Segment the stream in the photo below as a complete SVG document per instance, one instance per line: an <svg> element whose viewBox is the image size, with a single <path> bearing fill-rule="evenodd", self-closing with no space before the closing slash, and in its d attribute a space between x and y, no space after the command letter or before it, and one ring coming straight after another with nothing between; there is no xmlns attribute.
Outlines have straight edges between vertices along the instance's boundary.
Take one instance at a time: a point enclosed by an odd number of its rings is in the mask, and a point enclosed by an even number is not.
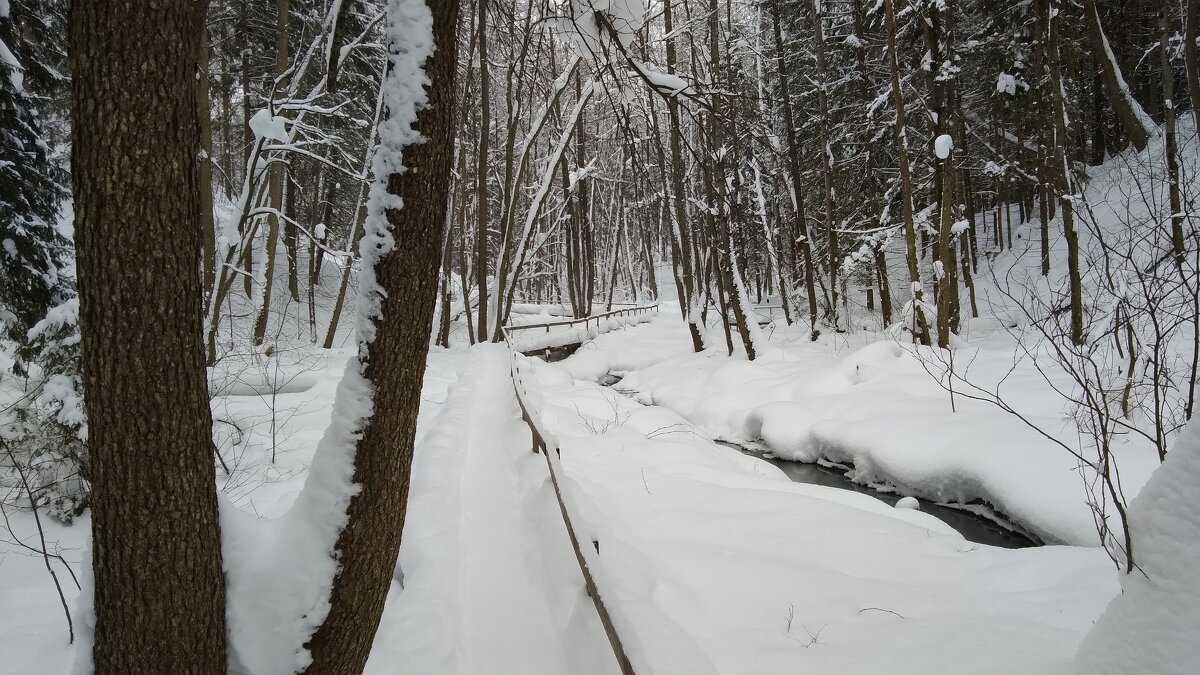
<svg viewBox="0 0 1200 675"><path fill-rule="evenodd" d="M956 505L941 504L918 498L920 510L938 518L972 542L1006 548L1024 548L1041 545L1035 539L1003 524L985 513L992 513L985 504ZM789 461L726 441L717 440L715 442L771 464L783 471L794 482L843 489L864 494L894 506L904 496L899 493L877 489L868 485L857 483L847 477L847 468ZM600 386L611 387L621 380L621 376L610 373L599 379Z"/></svg>

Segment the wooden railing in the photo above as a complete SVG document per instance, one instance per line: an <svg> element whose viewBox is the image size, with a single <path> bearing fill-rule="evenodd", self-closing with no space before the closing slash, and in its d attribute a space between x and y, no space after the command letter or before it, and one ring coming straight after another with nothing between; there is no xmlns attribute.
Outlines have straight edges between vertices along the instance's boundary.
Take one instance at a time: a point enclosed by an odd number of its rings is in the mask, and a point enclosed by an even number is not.
<svg viewBox="0 0 1200 675"><path fill-rule="evenodd" d="M634 316L657 311L658 303L647 306L638 306L615 310L591 316L561 321L537 324L521 324L506 326L504 330L507 338L513 333L526 330L543 329L548 334L552 328L568 328L579 325L590 326L594 321L598 329L602 320L615 317Z"/></svg>
<svg viewBox="0 0 1200 675"><path fill-rule="evenodd" d="M592 600L619 667L623 675L633 675L635 671L591 570L600 555L600 543L597 539L590 542L591 547L581 546L563 490L561 455L557 441L543 426L530 409L520 362L522 358L513 346L509 336L511 332L541 328L548 332L552 326L573 326L596 320L599 329L599 321L614 316L631 316L656 310L657 305L645 307L635 307L609 312L596 316L555 323L504 327L504 337L510 353L510 373L515 393L523 419L531 432L533 452L544 455L556 498L576 559L585 582L587 593Z"/></svg>

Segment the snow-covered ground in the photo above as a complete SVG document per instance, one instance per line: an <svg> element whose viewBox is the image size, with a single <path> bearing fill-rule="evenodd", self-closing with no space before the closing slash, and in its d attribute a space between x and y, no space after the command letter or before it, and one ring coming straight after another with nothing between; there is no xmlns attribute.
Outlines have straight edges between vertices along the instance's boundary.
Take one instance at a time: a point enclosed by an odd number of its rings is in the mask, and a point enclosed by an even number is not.
<svg viewBox="0 0 1200 675"><path fill-rule="evenodd" d="M1117 588L1111 565L1100 548L1054 546L1014 551L972 544L930 515L889 507L869 497L837 489L794 484L769 464L713 443L678 414L660 406L645 406L569 374L571 360L537 367L539 415L558 437L571 487L594 539L600 540L601 589L617 609L618 625L636 645L648 673L904 672L1063 672L1079 641ZM612 339L631 338L654 329L642 327Z"/></svg>
<svg viewBox="0 0 1200 675"><path fill-rule="evenodd" d="M1071 389L1065 374L1020 355L1008 311L1014 298L996 296L996 276L979 284L984 318L967 320L954 353L954 372L985 391L998 391L1022 418L945 388L946 352L917 348L860 311L847 318L853 333L829 331L810 343L807 327L769 324L758 360L726 354L718 326L709 326L711 349L695 354L677 307L666 301L651 322L606 322L607 333L577 329L571 339L594 338L561 364L528 361L529 405L561 444L564 487L583 539L599 541L594 575L639 673L891 672L1056 673L1068 671L1076 648L1121 586L1095 530L1087 489L1092 478L1062 446L1084 448L1069 408L1054 388ZM502 344L466 348L466 326L456 317L449 349L431 349L426 370L407 521L396 575L368 667L369 673L558 675L618 672L574 558L542 457L534 452L508 375L510 354ZM335 392L352 352L351 311L344 314L331 351L317 349L310 339L323 336L340 270L326 267L312 324L299 304L272 315L266 349L242 353L253 305L239 295L230 301L238 335L220 335L221 358L210 374L220 488L237 519L278 519L294 504L329 419ZM22 545L41 547L31 513L7 509L9 529L0 529L0 666L8 673L68 673L72 659L62 607L42 557ZM932 500L995 510L1051 545L1014 551L973 544L927 513L893 507L849 491L793 483L774 466L712 442L716 438L756 447L786 459L834 464L850 469L853 480ZM79 575L89 527L86 514L69 527L42 517L47 546L70 608L79 595L67 569ZM1153 448L1127 433L1114 448L1127 498L1135 495L1160 463ZM1035 266L1030 227L1024 227L1017 247L993 263L1009 282ZM520 305L513 323L561 321L563 308ZM237 588L230 612L264 601L253 588ZM1044 288L1061 287L1061 241L1054 241L1054 271ZM255 649L254 631L233 636L235 649ZM624 375L616 391L596 384L608 372ZM1176 572L1167 553L1148 560ZM539 338L560 344L565 334ZM1149 550L1169 550L1160 538Z"/></svg>
<svg viewBox="0 0 1200 675"><path fill-rule="evenodd" d="M934 376L946 367L931 352L869 332L809 342L799 330L780 330L770 349L753 362L726 355L723 346L693 354L685 327L666 309L663 318L634 332L615 332L598 337L560 365L579 379L595 379L610 371L625 374L617 387L642 401L671 409L707 436L750 445L758 442L778 457L803 461L826 461L854 467L853 478L859 482L885 484L904 493L944 502L984 501L1047 542L1096 546L1098 540L1077 459L1015 417L988 403L957 396L954 401ZM971 346L956 350L957 368L985 390L1004 380L1000 391L1029 420L1070 444L1080 443L1062 401L1029 363L1014 366L1013 349L1002 331L986 335L977 323ZM1135 492L1159 463L1153 448L1118 448L1125 486Z"/></svg>
<svg viewBox="0 0 1200 675"><path fill-rule="evenodd" d="M636 665L655 673L870 672L1059 672L1118 586L1111 565L1100 548L1055 546L1013 551L972 544L933 517L845 491L793 483L771 465L710 442L713 428L694 424L676 409L642 405L591 381L608 370L634 370L626 380L647 382L670 367L701 397L707 361L745 370L746 362L716 354L691 357L679 315L666 311L652 323L605 334L560 365L535 362L530 403L561 443L567 490L584 534L601 542L597 580ZM613 673L617 668L572 554L541 456L533 453L508 375L509 352L499 344L430 352L409 511L400 561L405 587L394 582L369 667L371 673ZM216 431L232 476L219 472L222 491L249 517L274 518L285 512L299 491L349 351L301 351L259 364L228 362L214 376ZM42 561L6 541L0 557L0 646L13 673L65 673L71 660L62 611ZM89 525L84 517L68 528L44 519L48 540L77 572ZM35 536L28 513L8 514L19 537ZM776 354L770 368L781 375L796 362ZM57 562L71 605L77 593ZM719 425L737 419L732 412L716 419Z"/></svg>

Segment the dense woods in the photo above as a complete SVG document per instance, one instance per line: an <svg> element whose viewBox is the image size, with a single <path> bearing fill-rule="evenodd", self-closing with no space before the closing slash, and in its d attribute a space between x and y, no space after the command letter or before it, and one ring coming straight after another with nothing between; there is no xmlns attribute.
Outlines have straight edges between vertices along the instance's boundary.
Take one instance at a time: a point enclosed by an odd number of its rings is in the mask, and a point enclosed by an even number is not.
<svg viewBox="0 0 1200 675"><path fill-rule="evenodd" d="M286 617L303 629L241 665L249 673L272 658L310 672L362 672L392 579L406 511L425 360L431 344L446 347L505 341L504 327L530 303L582 318L660 300L686 324L690 349L757 358L769 350L769 323L795 327L808 342L870 331L927 348L950 372L943 387L1021 413L954 368L971 319L988 314L1004 330L1027 325L1041 342L1017 348L1064 369L1078 390L1063 394L1087 451L1065 449L1098 476L1086 486L1099 537L1115 565L1131 573L1139 560L1112 444L1130 434L1153 446L1160 462L1194 411L1200 332L1200 235L1192 218L1200 105L1200 0L429 0L193 0L151 9L126 0L0 0L0 330L6 374L21 390L0 409L0 501L69 522L90 510L95 591L94 666L104 672L153 672L185 660L199 673L227 668L225 573L214 475L234 473L211 436L215 425L241 438L245 430L209 407L221 367L349 346L357 350L293 522L308 518L324 544L310 603ZM994 265L1017 251L1037 257L1032 276ZM174 650L131 651L133 642ZM154 584L130 571L153 568Z"/></svg>

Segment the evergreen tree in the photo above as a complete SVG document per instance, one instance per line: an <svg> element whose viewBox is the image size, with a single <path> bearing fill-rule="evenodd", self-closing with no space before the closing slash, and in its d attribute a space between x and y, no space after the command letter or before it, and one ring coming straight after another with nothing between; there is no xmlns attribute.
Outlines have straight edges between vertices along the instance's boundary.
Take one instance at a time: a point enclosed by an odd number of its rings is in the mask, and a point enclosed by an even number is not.
<svg viewBox="0 0 1200 675"><path fill-rule="evenodd" d="M59 273L68 256L69 242L56 227L60 206L65 194L65 172L56 160L45 130L41 108L49 103L67 79L57 66L62 64L63 15L59 3L31 3L26 0L14 0L2 8L8 12L0 15L0 160L0 324L6 337L24 346L27 331L71 291Z"/></svg>

